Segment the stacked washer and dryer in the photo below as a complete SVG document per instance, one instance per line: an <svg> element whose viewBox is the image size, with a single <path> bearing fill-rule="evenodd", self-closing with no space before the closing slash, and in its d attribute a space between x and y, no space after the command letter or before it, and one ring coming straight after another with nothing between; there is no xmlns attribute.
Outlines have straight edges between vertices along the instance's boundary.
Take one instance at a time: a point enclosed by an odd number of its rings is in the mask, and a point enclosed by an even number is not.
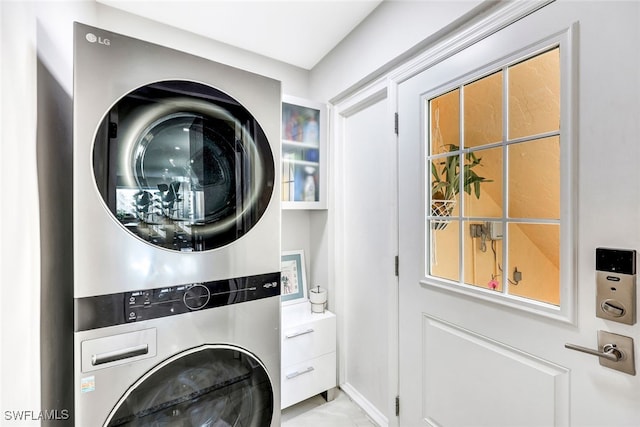
<svg viewBox="0 0 640 427"><path fill-rule="evenodd" d="M74 70L74 335L74 367L75 423L79 426L280 426L280 332L280 214L278 178L281 88L277 81L143 41L76 23Z"/></svg>

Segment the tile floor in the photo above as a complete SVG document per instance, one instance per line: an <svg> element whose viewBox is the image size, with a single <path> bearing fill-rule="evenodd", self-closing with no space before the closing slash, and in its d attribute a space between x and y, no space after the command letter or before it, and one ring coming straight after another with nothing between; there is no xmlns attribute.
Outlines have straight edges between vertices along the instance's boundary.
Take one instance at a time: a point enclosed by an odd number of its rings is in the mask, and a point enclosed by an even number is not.
<svg viewBox="0 0 640 427"><path fill-rule="evenodd" d="M282 410L281 427L377 427L358 406L342 391L338 390L336 397L333 401L327 402L319 395Z"/></svg>

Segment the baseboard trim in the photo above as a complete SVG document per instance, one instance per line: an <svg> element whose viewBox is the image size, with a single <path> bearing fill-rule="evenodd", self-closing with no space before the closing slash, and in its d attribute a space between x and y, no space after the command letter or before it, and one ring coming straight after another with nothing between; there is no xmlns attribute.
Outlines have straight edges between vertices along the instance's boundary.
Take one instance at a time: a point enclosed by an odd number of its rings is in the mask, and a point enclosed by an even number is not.
<svg viewBox="0 0 640 427"><path fill-rule="evenodd" d="M340 385L341 390L355 403L361 408L370 419L380 427L389 427L389 421L379 410L351 385L346 383Z"/></svg>

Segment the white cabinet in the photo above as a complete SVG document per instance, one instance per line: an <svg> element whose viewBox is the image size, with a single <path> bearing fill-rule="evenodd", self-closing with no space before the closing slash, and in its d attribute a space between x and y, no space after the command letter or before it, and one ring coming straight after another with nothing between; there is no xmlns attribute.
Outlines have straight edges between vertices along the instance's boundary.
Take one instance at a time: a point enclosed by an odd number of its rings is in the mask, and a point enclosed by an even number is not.
<svg viewBox="0 0 640 427"><path fill-rule="evenodd" d="M284 95L282 106L282 197L282 209L326 209L327 188L326 165L326 105Z"/></svg>
<svg viewBox="0 0 640 427"><path fill-rule="evenodd" d="M281 398L281 408L285 408L308 398L336 387L336 316L328 311L321 313L312 313L308 302L286 306L282 308L282 335Z"/></svg>

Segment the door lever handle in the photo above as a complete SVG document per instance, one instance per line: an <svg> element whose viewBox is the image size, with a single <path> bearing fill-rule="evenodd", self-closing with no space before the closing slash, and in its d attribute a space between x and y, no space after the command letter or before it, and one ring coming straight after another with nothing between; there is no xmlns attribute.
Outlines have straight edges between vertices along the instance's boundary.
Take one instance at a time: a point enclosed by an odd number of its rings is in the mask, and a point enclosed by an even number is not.
<svg viewBox="0 0 640 427"><path fill-rule="evenodd" d="M573 344L565 344L566 348L597 356L600 365L612 369L632 375L636 375L635 368L635 362L633 338L601 330L597 331L597 350L590 349Z"/></svg>
<svg viewBox="0 0 640 427"><path fill-rule="evenodd" d="M605 344L603 347L603 351L594 350L592 349L580 346L574 344L566 343L564 348L566 348L601 357L613 362L618 362L624 357L623 353L619 350L615 344Z"/></svg>

